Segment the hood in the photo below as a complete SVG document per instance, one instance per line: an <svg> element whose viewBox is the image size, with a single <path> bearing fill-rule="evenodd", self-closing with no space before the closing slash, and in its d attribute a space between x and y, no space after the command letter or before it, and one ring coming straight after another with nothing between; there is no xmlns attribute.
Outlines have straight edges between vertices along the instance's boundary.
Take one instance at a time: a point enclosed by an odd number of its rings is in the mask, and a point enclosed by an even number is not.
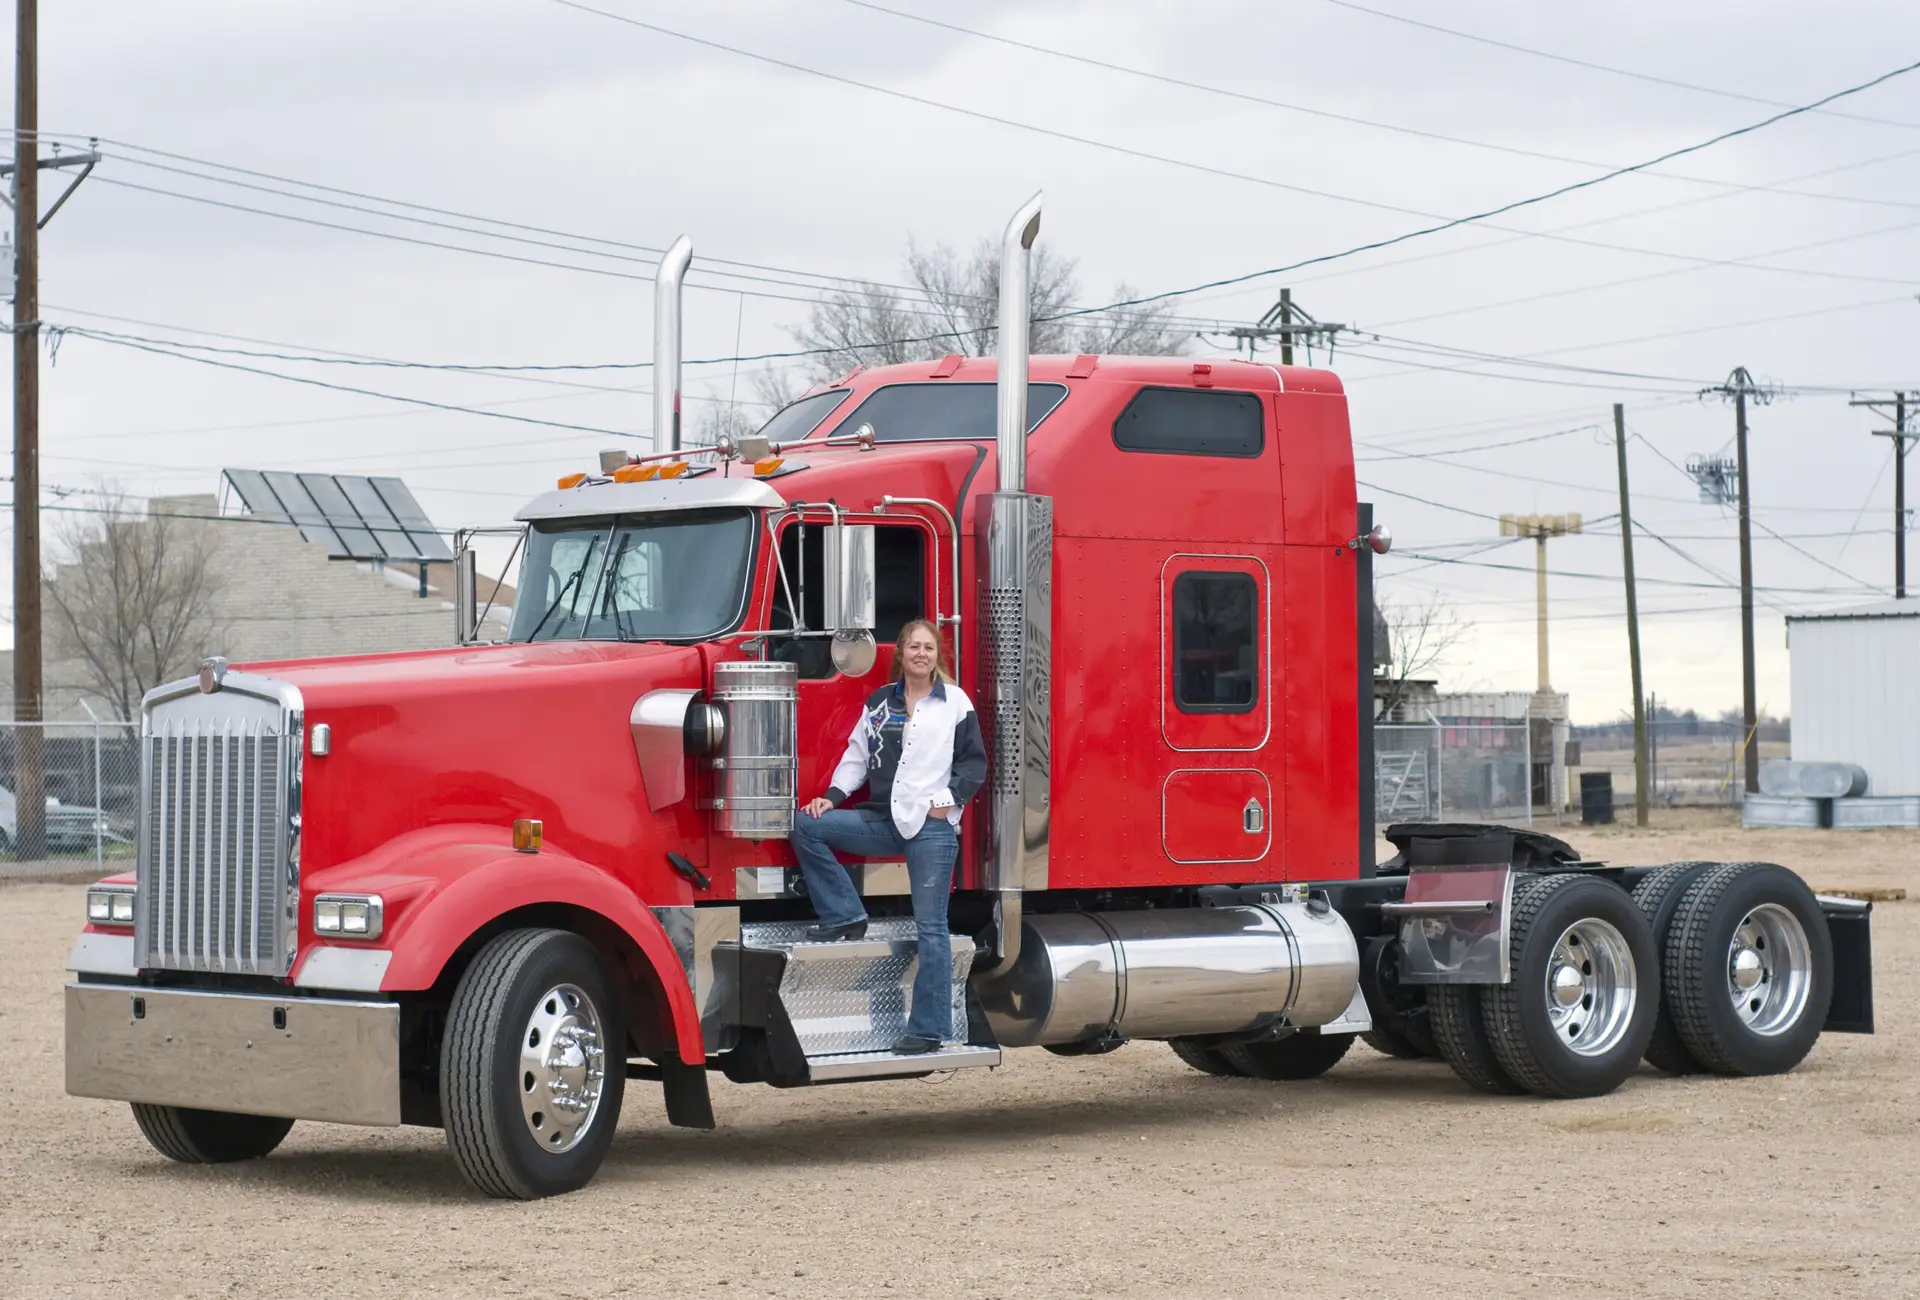
<svg viewBox="0 0 1920 1300"><path fill-rule="evenodd" d="M649 810L630 731L630 714L639 697L655 689L704 687L709 647L569 641L252 664L246 670L288 682L302 691L308 735L320 723L330 727L329 751L303 760L302 871L346 863L408 832L449 823L505 827L523 816L543 821L547 843L585 860L611 864L653 852L667 826ZM690 818L688 830L698 835L698 813L687 802L666 812L668 823Z"/></svg>

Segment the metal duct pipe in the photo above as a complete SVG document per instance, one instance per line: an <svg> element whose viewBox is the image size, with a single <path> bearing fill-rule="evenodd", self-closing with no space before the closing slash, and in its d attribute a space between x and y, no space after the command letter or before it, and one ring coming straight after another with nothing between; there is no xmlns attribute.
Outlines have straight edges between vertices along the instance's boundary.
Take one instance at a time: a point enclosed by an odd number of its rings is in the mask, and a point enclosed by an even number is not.
<svg viewBox="0 0 1920 1300"><path fill-rule="evenodd" d="M996 422L999 489L1006 492L1024 492L1026 487L1025 441L1027 429L1028 362L1030 339L1030 252L1039 232L1043 195L1037 191L1012 217L1003 234L998 317L997 414Z"/></svg>
<svg viewBox="0 0 1920 1300"><path fill-rule="evenodd" d="M682 283L694 250L690 238L682 234L663 256L656 271L654 301L654 355L653 376L654 398L654 452L661 453L676 451L681 447L680 427L682 336Z"/></svg>
<svg viewBox="0 0 1920 1300"><path fill-rule="evenodd" d="M1021 954L1023 891L1047 888L1050 790L1051 499L1026 492L1026 452L1030 251L1039 230L1042 195L1036 194L1016 212L1006 229L1002 248L997 386L997 438L999 490L981 497L975 528L985 589L980 593L978 625L981 629L982 675L992 730L992 765L983 885L996 896L995 969L1008 971Z"/></svg>

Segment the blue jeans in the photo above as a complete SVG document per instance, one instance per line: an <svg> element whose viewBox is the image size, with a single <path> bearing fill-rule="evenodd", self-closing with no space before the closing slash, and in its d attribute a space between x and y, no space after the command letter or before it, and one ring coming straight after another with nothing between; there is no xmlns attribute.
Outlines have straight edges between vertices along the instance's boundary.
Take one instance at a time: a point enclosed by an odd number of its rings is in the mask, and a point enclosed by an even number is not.
<svg viewBox="0 0 1920 1300"><path fill-rule="evenodd" d="M958 846L958 829L941 817L930 816L916 837L904 840L886 813L857 809L837 809L815 818L799 811L789 838L821 924L839 927L866 919L865 907L835 849L870 858L905 857L917 930L919 959L906 1033L936 1041L953 1041L952 980L948 910Z"/></svg>

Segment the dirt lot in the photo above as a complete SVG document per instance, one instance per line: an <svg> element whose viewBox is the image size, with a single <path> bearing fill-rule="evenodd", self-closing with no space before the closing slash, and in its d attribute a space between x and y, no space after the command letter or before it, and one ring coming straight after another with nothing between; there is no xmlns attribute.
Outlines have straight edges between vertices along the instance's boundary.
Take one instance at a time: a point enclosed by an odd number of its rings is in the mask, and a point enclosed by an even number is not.
<svg viewBox="0 0 1920 1300"><path fill-rule="evenodd" d="M0 1293L16 1296L481 1296L485 1295L1370 1296L1920 1296L1920 1014L1920 903L1880 904L1876 916L1879 1036L1827 1038L1794 1075L1746 1081L1639 1076L1612 1097L1583 1102L1494 1099L1467 1092L1442 1065L1390 1061L1359 1047L1324 1081L1283 1085L1198 1076L1156 1043L1078 1061L1021 1051L996 1073L788 1092L716 1082L716 1133L666 1128L653 1084L632 1084L614 1155L596 1183L577 1195L537 1204L487 1203L464 1189L436 1132L300 1125L276 1155L250 1165L194 1169L166 1163L145 1145L123 1106L62 1095L60 971L83 901L74 884L0 884L0 1020L11 1048L0 1057L0 1091L13 1118L0 1142ZM1920 833L1741 832L1713 814L1677 814L1650 832L1568 833L1588 854L1618 862L1765 858L1797 866L1818 886L1901 886L1920 898Z"/></svg>

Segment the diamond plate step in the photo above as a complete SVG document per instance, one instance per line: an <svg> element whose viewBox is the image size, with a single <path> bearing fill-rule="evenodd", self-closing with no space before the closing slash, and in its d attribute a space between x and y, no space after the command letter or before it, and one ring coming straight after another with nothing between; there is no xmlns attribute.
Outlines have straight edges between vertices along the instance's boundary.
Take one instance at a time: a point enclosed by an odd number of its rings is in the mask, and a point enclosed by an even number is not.
<svg viewBox="0 0 1920 1300"><path fill-rule="evenodd" d="M998 1048L951 1044L936 1052L914 1055L902 1055L889 1052L870 1052L850 1053L808 1058L813 1083L921 1074L952 1069L1000 1065L1002 1052Z"/></svg>
<svg viewBox="0 0 1920 1300"><path fill-rule="evenodd" d="M779 993L802 1049L810 1060L868 1054L891 1056L887 1049L905 1033L917 960L916 928L910 917L872 920L865 937L856 941L809 942L803 937L809 922L752 922L741 926L742 947L784 951L788 958ZM974 954L973 940L964 934L950 936L954 996L948 1041L957 1043L966 1036L965 990ZM880 1070L880 1074L921 1072Z"/></svg>

